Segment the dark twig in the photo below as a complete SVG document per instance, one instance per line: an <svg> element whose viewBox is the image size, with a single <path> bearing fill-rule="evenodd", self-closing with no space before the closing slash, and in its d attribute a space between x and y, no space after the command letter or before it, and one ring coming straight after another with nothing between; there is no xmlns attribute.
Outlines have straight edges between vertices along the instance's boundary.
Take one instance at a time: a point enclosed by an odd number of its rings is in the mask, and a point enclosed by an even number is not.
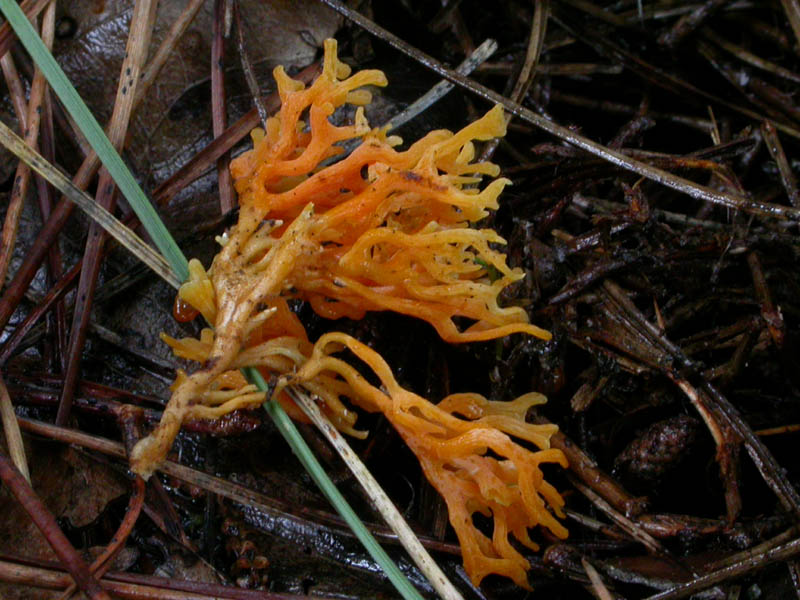
<svg viewBox="0 0 800 600"><path fill-rule="evenodd" d="M300 595L278 593L261 590L250 590L206 582L182 581L176 579L131 573L112 572L107 574L103 581L104 587L116 597L134 600L198 600L204 598L216 598L228 600L307 600L308 595ZM57 569L57 565L19 558L4 557L0 557L0 581L33 587L48 589L61 589L70 582L68 575ZM314 594L314 599L325 600L333 600L333 597Z"/></svg>
<svg viewBox="0 0 800 600"><path fill-rule="evenodd" d="M800 43L800 0L781 0L785 13L794 32L797 43Z"/></svg>
<svg viewBox="0 0 800 600"><path fill-rule="evenodd" d="M38 15L52 0L25 0L20 3L20 7L30 21L35 19ZM0 27L0 57L5 56L16 40L16 36L8 23L4 22Z"/></svg>
<svg viewBox="0 0 800 600"><path fill-rule="evenodd" d="M159 47L145 67L143 68L139 84L136 90L135 105L139 104L159 74L165 63L174 52L178 42L191 24L197 13L206 0L189 0L181 13L175 21L171 23L170 28Z"/></svg>
<svg viewBox="0 0 800 600"><path fill-rule="evenodd" d="M22 341L42 316L50 310L54 303L59 302L74 284L80 269L80 264L76 264L50 289L40 303L28 313L23 321L19 323L13 333L0 350L0 366L4 366Z"/></svg>
<svg viewBox="0 0 800 600"><path fill-rule="evenodd" d="M710 17L728 3L731 0L707 0L703 4L690 13L680 18L670 30L662 34L658 40L659 43L669 47L674 47L680 44L686 37L692 33L706 21Z"/></svg>
<svg viewBox="0 0 800 600"><path fill-rule="evenodd" d="M560 450L564 453L568 460L570 470L583 482L618 511L628 517L634 517L643 511L645 506L645 499L633 497L606 473L573 441L558 430L550 439L551 446ZM534 420L538 423L549 423L544 419L539 417Z"/></svg>
<svg viewBox="0 0 800 600"><path fill-rule="evenodd" d="M222 135L227 127L227 110L224 71L225 41L228 34L225 30L225 19L231 0L215 0L211 55L211 82L212 124L213 134L215 139ZM235 198L231 175L229 169L230 155L228 151L217 160L217 174L221 213L226 214L235 207Z"/></svg>
<svg viewBox="0 0 800 600"><path fill-rule="evenodd" d="M540 0L535 3L527 48L524 60L510 95L511 100L521 103L527 95L535 77L546 33L550 6L550 0ZM499 137L488 142L481 155L480 161L490 160L500 142ZM506 123L510 122L510 116L506 116Z"/></svg>
<svg viewBox="0 0 800 600"><path fill-rule="evenodd" d="M56 304L55 313L48 320L48 327L51 333L51 339L55 340L53 356L49 357L49 363L52 370L63 371L65 365L63 363L67 341L67 332L66 311L63 299L59 299ZM53 125L53 114L51 96L46 93L40 135L40 146L43 157L51 163L55 165L55 135ZM50 217L55 201L55 190L43 177L37 175L36 179L37 187L37 195L41 217L44 222ZM56 243L50 247L48 254L48 284L52 284L60 280L63 274L63 260L60 247Z"/></svg>
<svg viewBox="0 0 800 600"><path fill-rule="evenodd" d="M755 554L727 567L696 578L692 581L678 585L668 590L648 597L647 600L674 600L687 597L722 582L745 575L755 570L776 562L786 560L800 554L800 538L774 548Z"/></svg>
<svg viewBox="0 0 800 600"><path fill-rule="evenodd" d="M775 63L766 60L748 51L741 47L731 43L717 34L710 27L705 27L702 32L703 36L712 41L721 48L737 57L741 61L773 74L796 83L800 83L800 75Z"/></svg>
<svg viewBox="0 0 800 600"><path fill-rule="evenodd" d="M765 143L770 154L775 161L779 171L783 185L786 190L790 203L796 207L800 207L800 193L798 190L797 180L792 170L777 133L773 124L768 121L764 121L761 126L761 131L763 135Z"/></svg>
<svg viewBox="0 0 800 600"><path fill-rule="evenodd" d="M782 349L785 337L785 325L783 317L780 310L774 305L768 285L762 269L759 257L757 251L750 251L747 256L747 261L751 271L755 292L761 306L761 315L766 323L773 341L778 349Z"/></svg>
<svg viewBox="0 0 800 600"><path fill-rule="evenodd" d="M590 488L582 483L577 478L572 477L571 482L585 497L632 538L646 547L649 552L666 557L668 553L661 543L645 531L634 521L630 519L615 509L595 492Z"/></svg>
<svg viewBox="0 0 800 600"><path fill-rule="evenodd" d="M0 476L4 483L30 516L82 591L93 600L110 600L109 596L91 574L87 565L79 556L59 527L54 517L38 497L30 485L13 465L5 454L0 450Z"/></svg>
<svg viewBox="0 0 800 600"><path fill-rule="evenodd" d="M725 416L721 415L707 395L693 386L685 379L672 372L667 374L680 389L684 392L707 426L717 447L716 458L720 471L720 476L723 484L728 522L731 526L740 514L742 505L739 487L739 449L741 445L741 438L737 435Z"/></svg>
<svg viewBox="0 0 800 600"><path fill-rule="evenodd" d="M27 194L31 175L31 168L21 160L18 165L11 194L6 211L0 244L0 282L4 282L16 243L18 227L24 200ZM42 72L37 67L31 84L30 99L26 108L26 116L21 122L25 142L32 147L36 147L40 128L42 108L47 87L47 82ZM51 47L54 38L55 16L55 5L51 4L46 12L42 21L41 36L46 46ZM2 60L8 60L11 56L5 56Z"/></svg>
<svg viewBox="0 0 800 600"><path fill-rule="evenodd" d="M5 82L8 89L14 112L19 124L19 129L24 132L27 121L27 109L25 99L25 90L14 60L11 55L4 55L0 60L1 65Z"/></svg>
<svg viewBox="0 0 800 600"><path fill-rule="evenodd" d="M242 23L240 5L238 0L231 0L233 3L233 15L235 22L237 34L237 46L246 81L254 104L259 116L262 127L266 128L266 124L269 114L268 110L262 101L259 86L248 55L246 48Z"/></svg>

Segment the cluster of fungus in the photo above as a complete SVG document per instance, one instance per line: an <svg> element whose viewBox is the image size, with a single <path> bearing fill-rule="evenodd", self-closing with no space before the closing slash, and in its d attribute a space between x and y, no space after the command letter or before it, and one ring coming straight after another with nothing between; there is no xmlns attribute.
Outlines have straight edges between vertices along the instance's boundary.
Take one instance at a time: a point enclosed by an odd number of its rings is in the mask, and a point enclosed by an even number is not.
<svg viewBox="0 0 800 600"><path fill-rule="evenodd" d="M556 426L526 423L527 410L545 399L534 392L510 402L492 402L477 394L454 394L435 404L401 387L381 355L344 333L328 333L313 344L286 300L303 299L322 317L359 319L368 311L393 311L428 321L448 343L488 340L518 332L548 339L550 334L530 323L521 307L499 307L497 294L524 274L507 266L504 254L494 249L505 242L494 230L472 227L493 209L507 180L497 179L479 189L482 176L496 177L499 169L491 163L474 162L474 143L504 135L505 124L500 106L458 132L433 131L404 151L395 150L402 141L380 129L370 129L362 109L372 98L364 86L386 86L384 73L372 69L355 73L337 58L335 40L327 40L322 73L308 89L277 67L275 77L282 103L279 113L251 135L255 146L230 164L240 202L239 222L220 240L222 248L207 271L196 259L190 262L190 278L181 288L178 297L214 326L203 330L199 339L163 337L177 355L200 363L194 374L179 372L159 426L133 449L133 470L148 477L166 455L184 420L211 419L264 401L264 395L240 375L239 368L254 367L277 382L273 396L294 419L306 419L284 390L290 385L305 389L341 431L361 438L367 434L355 428L357 414L353 407L384 414L419 460L426 477L442 495L461 546L465 568L476 585L489 573L505 575L526 588L528 562L510 541L510 537L535 550L527 529L540 525L562 539L568 533L553 514L562 517L562 496L543 479L542 463L567 464L563 453L548 446ZM356 107L353 125L336 126L329 119L336 109L348 104ZM494 523L491 538L480 531L472 519L479 512ZM343 158L342 142L359 138L360 146ZM367 368L381 381L378 388L361 375ZM358 358L360 369L342 357ZM462 331L456 322L472 323Z"/></svg>

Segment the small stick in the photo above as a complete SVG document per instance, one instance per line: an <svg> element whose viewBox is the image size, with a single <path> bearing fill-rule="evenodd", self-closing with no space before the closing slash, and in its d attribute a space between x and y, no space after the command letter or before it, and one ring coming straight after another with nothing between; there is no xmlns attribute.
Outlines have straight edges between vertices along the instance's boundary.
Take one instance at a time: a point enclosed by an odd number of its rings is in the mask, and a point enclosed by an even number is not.
<svg viewBox="0 0 800 600"><path fill-rule="evenodd" d="M68 330L65 306L63 300L59 300L56 305L55 314L48 318L48 329L55 343L51 349L48 363L53 371L63 371L65 365L63 363L67 341ZM43 157L51 163L55 163L55 136L53 124L53 111L52 100L48 92L44 99L42 121L40 136L40 146ZM55 201L55 190L47 181L37 174L36 178L37 196L42 222L46 222L52 211ZM48 251L48 277L47 282L49 286L61 279L64 270L63 259L59 244L53 244Z"/></svg>
<svg viewBox="0 0 800 600"><path fill-rule="evenodd" d="M238 50L246 81L249 89L262 126L265 128L269 114L262 100L258 84L246 49L240 11L240 6L238 0L228 0L233 2L233 15L236 25Z"/></svg>
<svg viewBox="0 0 800 600"><path fill-rule="evenodd" d="M788 562L787 565L791 581L795 591L795 596L800 599L800 562L796 559L795 559Z"/></svg>
<svg viewBox="0 0 800 600"><path fill-rule="evenodd" d="M19 122L19 127L20 131L24 132L26 127L27 119L27 110L25 100L25 90L13 59L10 54L5 54L0 60L5 82L7 86L14 110L16 116Z"/></svg>
<svg viewBox="0 0 800 600"><path fill-rule="evenodd" d="M524 61L510 96L513 101L522 102L527 94L536 75L539 59L545 38L550 8L550 0L536 0L534 8L534 13L532 18L527 49ZM486 144L481 154L480 161L489 161L500 144L501 138L494 138ZM512 115L506 115L506 124L510 123Z"/></svg>
<svg viewBox="0 0 800 600"><path fill-rule="evenodd" d="M600 600L614 600L615 596L608 590L600 575L591 563L584 557L581 558L581 563L592 585L592 590L595 596Z"/></svg>
<svg viewBox="0 0 800 600"><path fill-rule="evenodd" d="M0 282L4 282L6 277L10 262L16 243L18 227L24 200L27 195L30 179L31 171L27 164L20 162L17 168L4 222L0 244ZM37 144L42 111L42 106L47 88L47 82L41 70L36 68L30 90L30 99L26 108L26 115L22 123L23 138L27 144L35 148ZM42 23L41 32L42 40L47 47L51 49L53 43L55 27L55 5L51 4L45 13ZM6 61L11 62L11 58L7 53L2 59L4 67Z"/></svg>
<svg viewBox="0 0 800 600"><path fill-rule="evenodd" d="M755 434L761 436L765 436L785 434L800 431L800 424L791 424L789 425L785 425L755 430Z"/></svg>
<svg viewBox="0 0 800 600"><path fill-rule="evenodd" d="M697 389L685 379L673 373L667 373L668 377L683 391L703 420L711 434L717 448L716 457L724 490L724 494L728 523L732 526L741 511L742 504L738 481L739 463L739 448L741 444L741 440L730 425L726 417L715 410L712 402L705 393Z"/></svg>
<svg viewBox="0 0 800 600"><path fill-rule="evenodd" d="M574 486L601 511L606 514L609 518L632 538L646 547L651 553L663 556L668 557L668 552L661 543L645 531L636 523L619 512L590 488L577 480L577 478L570 476L571 483Z"/></svg>
<svg viewBox="0 0 800 600"><path fill-rule="evenodd" d="M215 0L211 55L211 81L212 125L213 135L215 139L222 135L227 127L227 116L226 93L224 73L225 37L225 17L230 0ZM230 152L227 152L217 160L218 191L220 198L220 208L221 214L225 214L234 209L236 204L231 175L229 170Z"/></svg>
<svg viewBox="0 0 800 600"><path fill-rule="evenodd" d="M663 592L647 597L646 600L675 600L689 596L708 588L736 577L740 577L773 563L786 560L800 554L800 537L777 547L749 556L738 562L724 568L699 577L689 582L681 584Z"/></svg>
<svg viewBox="0 0 800 600"><path fill-rule="evenodd" d="M91 574L88 567L71 544L59 527L54 517L41 501L27 481L13 465L4 453L0 452L0 477L4 483L30 516L79 587L84 591L91 600L110 600L110 597Z"/></svg>
<svg viewBox="0 0 800 600"><path fill-rule="evenodd" d="M567 458L570 470L582 481L617 510L628 517L633 517L643 512L645 503L643 499L632 496L616 482L613 478L603 471L599 467L577 444L560 431L558 431L550 437L551 447L561 450ZM534 422L543 424L550 422L542 417L535 417Z"/></svg>
<svg viewBox="0 0 800 600"><path fill-rule="evenodd" d="M5 57L13 45L16 41L16 37L14 32L7 21L0 25L0 57ZM25 14L29 20L35 19L38 15L52 0L25 0L20 3L20 8Z"/></svg>
<svg viewBox="0 0 800 600"><path fill-rule="evenodd" d="M133 573L111 572L103 580L104 587L116 597L134 600L200 600L212 598L230 600L308 600L309 596L271 592L262 590L250 590L219 584L194 581L183 581L176 579ZM69 583L69 576L55 565L10 557L2 557L0 561L0 581L33 587L49 589L62 589ZM312 599L317 600L335 600L333 597L313 594ZM339 600L341 595L334 597Z"/></svg>
<svg viewBox="0 0 800 600"><path fill-rule="evenodd" d="M800 0L781 0L785 12L795 35L796 41L800 44Z"/></svg>
<svg viewBox="0 0 800 600"><path fill-rule="evenodd" d="M773 124L769 120L762 122L761 131L766 145L769 152L777 166L785 189L792 206L796 207L800 207L800 192L798 192L798 187L797 180L792 170L777 133Z"/></svg>
<svg viewBox="0 0 800 600"><path fill-rule="evenodd" d="M670 30L662 34L658 39L659 43L668 47L673 48L681 43L686 37L692 33L716 12L731 0L708 0L690 13L680 18Z"/></svg>
<svg viewBox="0 0 800 600"><path fill-rule="evenodd" d="M606 22L616 27L628 28L629 24L625 18L611 11L606 10L587 0L561 0L563 3L578 9L596 18Z"/></svg>
<svg viewBox="0 0 800 600"><path fill-rule="evenodd" d="M779 308L773 303L770 291L760 262L758 253L754 250L747 254L747 260L751 273L756 296L760 304L762 317L766 323L770 334L777 348L782 350L785 337L785 325L783 317Z"/></svg>
<svg viewBox="0 0 800 600"><path fill-rule="evenodd" d="M175 46L191 23L199 10L206 0L189 0L183 11L173 23L158 49L142 71L135 95L134 105L138 106L157 77L166 62L174 52Z"/></svg>
<svg viewBox="0 0 800 600"><path fill-rule="evenodd" d="M742 61L755 67L766 71L795 83L800 83L800 75L792 71L749 52L743 48L729 42L715 33L711 28L705 27L702 32L703 36L712 41L721 48L734 55Z"/></svg>

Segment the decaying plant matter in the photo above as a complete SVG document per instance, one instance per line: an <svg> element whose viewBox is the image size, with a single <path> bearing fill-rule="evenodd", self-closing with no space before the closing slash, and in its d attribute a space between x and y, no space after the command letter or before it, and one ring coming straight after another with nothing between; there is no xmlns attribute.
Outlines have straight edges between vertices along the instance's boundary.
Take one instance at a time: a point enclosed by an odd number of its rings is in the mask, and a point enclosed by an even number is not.
<svg viewBox="0 0 800 600"><path fill-rule="evenodd" d="M536 548L527 530L540 524L562 539L568 533L549 511L563 517L561 496L543 479L540 463L567 464L562 451L548 448L556 426L526 424L527 409L545 401L540 394L527 394L510 403L491 402L477 394L451 394L437 406L399 386L383 358L345 333L326 334L312 347L301 323L288 307L286 298L306 298L320 316L361 318L366 311L389 310L421 318L432 324L444 340L454 342L492 339L520 331L547 339L550 334L528 323L526 313L519 307L501 308L496 299L501 290L524 275L508 267L504 256L490 245L505 243L492 229L474 229L470 224L487 216L507 180L496 180L480 190L481 175L497 175L496 165L474 162L473 139L485 140L504 134L505 123L499 106L459 132L434 131L402 153L392 148L402 141L369 127L359 107L353 125L336 126L328 119L342 105L363 105L371 100L363 85L386 85L382 72L366 70L351 76L349 68L337 59L335 41L327 41L322 75L308 88L287 77L280 67L274 72L283 104L280 113L252 135L256 146L231 165L241 205L238 224L219 241L223 247L207 273L197 261L191 262L191 280L182 286L179 299L200 312L215 329L205 329L199 339L167 340L178 355L203 364L193 375L180 372L158 429L136 446L131 459L136 472L148 477L168 450L182 423L188 419L211 419L263 401L263 396L236 369L258 366L268 376L284 376L275 393L292 415L302 417L282 391L289 381L308 389L339 428L354 435L356 415L347 403L384 414L418 457L429 480L447 501L451 521L460 539L466 568L476 585L489 573L503 574L525 587L528 562L509 541L510 534L528 547ZM381 389L370 384L354 367L330 353L345 347L363 361L381 381ZM347 157L326 167L322 164L342 152L337 143L361 137L361 144ZM474 526L472 515L480 511L493 519L494 535L489 539ZM474 323L460 332L453 317L469 318ZM511 437L533 444L539 451L532 451ZM299 118L308 112L309 128Z"/></svg>

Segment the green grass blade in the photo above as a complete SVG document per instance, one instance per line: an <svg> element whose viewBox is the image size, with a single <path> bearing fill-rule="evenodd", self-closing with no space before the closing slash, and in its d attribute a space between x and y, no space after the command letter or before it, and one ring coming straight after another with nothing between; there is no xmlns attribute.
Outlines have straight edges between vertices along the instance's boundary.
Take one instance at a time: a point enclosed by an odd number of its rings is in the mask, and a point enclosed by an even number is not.
<svg viewBox="0 0 800 600"><path fill-rule="evenodd" d="M378 543L335 486L302 438L294 424L277 401L266 401L264 407L281 434L287 441L306 470L326 497L336 509L374 560L379 564L403 598L408 599L422 600L420 595ZM253 368L241 369L246 378L264 392L268 392L268 386L259 371Z"/></svg>
<svg viewBox="0 0 800 600"><path fill-rule="evenodd" d="M90 111L44 44L18 5L14 0L0 0L0 8L21 42L45 76L48 82L74 121L78 124L89 143L123 194L160 251L173 268L179 279L183 281L188 277L188 263L152 205Z"/></svg>
<svg viewBox="0 0 800 600"><path fill-rule="evenodd" d="M100 126L14 0L0 0L0 8L22 43L44 74L49 83L104 165L136 213L145 229L181 281L188 279L188 264L184 255ZM335 486L300 435L294 424L278 403L269 400L263 406L304 467L323 493L347 523L367 551L380 566L402 597L408 600L422 600L421 596L378 543ZM264 392L268 392L268 386L257 369L249 368L241 371Z"/></svg>

